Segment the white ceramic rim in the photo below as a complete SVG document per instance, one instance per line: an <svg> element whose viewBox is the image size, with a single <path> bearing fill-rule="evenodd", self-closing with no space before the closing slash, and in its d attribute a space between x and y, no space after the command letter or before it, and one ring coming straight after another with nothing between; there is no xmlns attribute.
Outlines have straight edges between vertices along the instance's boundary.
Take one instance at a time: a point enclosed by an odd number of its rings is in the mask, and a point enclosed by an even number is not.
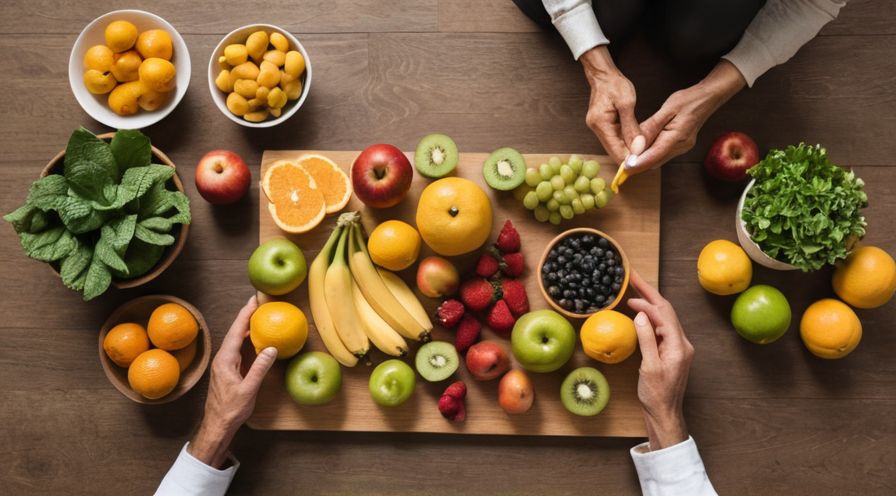
<svg viewBox="0 0 896 496"><path fill-rule="evenodd" d="M746 196L748 192L754 185L756 180L752 179L745 188L738 203L736 214L736 227L738 240L741 246L752 260L761 265L768 268L785 271L796 270L797 267L773 258L764 253L758 244L752 240L741 215Z"/></svg>
<svg viewBox="0 0 896 496"><path fill-rule="evenodd" d="M311 61L306 50L299 40L288 31L275 25L259 23L246 25L235 29L223 37L212 52L208 67L208 85L211 97L216 106L226 117L240 125L253 128L266 128L275 126L285 121L295 114L304 103L310 91L312 79L312 70ZM215 79L219 71L218 58L223 52L223 48L227 45L236 41L232 38L244 35L248 36L250 30L264 30L268 32L275 31L283 34L296 49L301 53L305 60L305 79L301 95L297 101L287 103L288 110L284 111L280 117L257 123L250 122L231 113L226 106L226 95L215 86Z"/></svg>
<svg viewBox="0 0 896 496"><path fill-rule="evenodd" d="M82 29L75 42L70 53L68 77L71 89L80 106L90 117L107 126L117 129L142 129L157 123L163 119L175 109L186 93L191 77L191 61L189 51L184 39L172 25L158 15L138 9L124 9L109 12L95 19ZM84 47L84 38L100 24L109 21L111 17L123 17L140 18L156 23L159 28L167 30L172 36L174 48L174 63L177 70L177 86L174 97L161 109L150 112L141 110L132 116L120 116L109 110L105 100L106 95L94 95L89 93L83 85L83 55L88 47ZM97 110L97 104L103 111Z"/></svg>

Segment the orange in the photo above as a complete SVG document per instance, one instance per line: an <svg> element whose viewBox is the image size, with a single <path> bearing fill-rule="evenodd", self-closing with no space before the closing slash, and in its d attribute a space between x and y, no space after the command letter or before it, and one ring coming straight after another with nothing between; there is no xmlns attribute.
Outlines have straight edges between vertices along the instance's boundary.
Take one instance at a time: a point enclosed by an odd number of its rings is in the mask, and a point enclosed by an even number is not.
<svg viewBox="0 0 896 496"><path fill-rule="evenodd" d="M345 207L352 195L352 184L347 174L331 160L321 155L304 155L297 160L297 164L304 169L313 179L318 189L322 192L326 205L326 213L330 214L338 212Z"/></svg>
<svg viewBox="0 0 896 496"><path fill-rule="evenodd" d="M707 244L700 253L697 262L697 272L699 283L706 291L718 295L730 295L742 292L749 287L752 277L752 263L745 251L739 245L727 240L716 240Z"/></svg>
<svg viewBox="0 0 896 496"><path fill-rule="evenodd" d="M163 93L168 92L174 89L176 84L176 71L174 66L170 61L160 58L146 58L140 65L138 69L139 80L150 90Z"/></svg>
<svg viewBox="0 0 896 496"><path fill-rule="evenodd" d="M156 308L152 313L148 322L147 329L149 338L156 347L170 351L182 349L189 345L197 336L199 328L195 317L184 307L176 303L166 303Z"/></svg>
<svg viewBox="0 0 896 496"><path fill-rule="evenodd" d="M263 304L257 308L250 318L250 339L257 353L268 347L275 347L278 352L277 359L288 359L298 353L305 344L308 334L308 323L305 315L298 307L286 302L275 301ZM351 298L350 294L345 297Z"/></svg>
<svg viewBox="0 0 896 496"><path fill-rule="evenodd" d="M800 324L800 335L805 345L810 352L819 357L829 359L842 358L854 350L861 340L862 334L862 325L856 314L849 306L838 300L832 299L823 299L814 303L807 308L802 317Z"/></svg>
<svg viewBox="0 0 896 496"><path fill-rule="evenodd" d="M323 194L318 190L314 180L305 169L290 161L281 160L275 163L268 168L262 180L262 188L269 201L268 208L276 224L283 230L290 233L304 233L316 227L326 215L326 204Z"/></svg>
<svg viewBox="0 0 896 496"><path fill-rule="evenodd" d="M633 354L637 345L637 336L634 324L631 318L619 312L612 310L603 310L593 314L583 323L580 332L580 338L585 354L598 361L609 364L620 363Z"/></svg>
<svg viewBox="0 0 896 496"><path fill-rule="evenodd" d="M139 355L132 363L128 371L128 381L132 389L146 398L151 399L159 399L170 393L176 386L180 377L180 370L178 362L169 352L159 349L151 349Z"/></svg>
<svg viewBox="0 0 896 496"><path fill-rule="evenodd" d="M137 39L138 33L136 26L132 23L127 21L119 20L111 23L107 26L104 33L106 44L112 51L117 53L125 51L131 48Z"/></svg>
<svg viewBox="0 0 896 496"><path fill-rule="evenodd" d="M448 177L433 182L424 189L420 197L416 213L416 224L423 241L437 253L444 256L460 255L477 249L486 241L491 231L492 223L492 208L488 197L481 187L469 180L456 177Z"/></svg>
<svg viewBox="0 0 896 496"><path fill-rule="evenodd" d="M836 294L847 303L857 308L866 309L876 308L885 304L891 299L896 289L896 262L886 251L874 246L863 246L854 250L843 263L836 267L832 280L832 285Z"/></svg>
<svg viewBox="0 0 896 496"><path fill-rule="evenodd" d="M171 37L167 32L161 29L152 29L140 33L136 42L136 48L143 58L149 58L153 57L167 60L171 60L173 53L173 46Z"/></svg>
<svg viewBox="0 0 896 496"><path fill-rule="evenodd" d="M106 335L103 341L103 348L108 357L117 365L125 368L129 367L136 357L150 348L150 344L146 331L143 326L135 323L122 323L113 327Z"/></svg>
<svg viewBox="0 0 896 496"><path fill-rule="evenodd" d="M179 350L172 352L172 354L178 362L180 371L183 372L191 364L195 357L197 349L197 345L198 339L194 339L189 345Z"/></svg>
<svg viewBox="0 0 896 496"><path fill-rule="evenodd" d="M368 251L373 262L382 267L392 271L400 271L410 266L417 260L421 246L421 238L416 229L404 222L397 220L389 220L378 225L371 233L368 240Z"/></svg>

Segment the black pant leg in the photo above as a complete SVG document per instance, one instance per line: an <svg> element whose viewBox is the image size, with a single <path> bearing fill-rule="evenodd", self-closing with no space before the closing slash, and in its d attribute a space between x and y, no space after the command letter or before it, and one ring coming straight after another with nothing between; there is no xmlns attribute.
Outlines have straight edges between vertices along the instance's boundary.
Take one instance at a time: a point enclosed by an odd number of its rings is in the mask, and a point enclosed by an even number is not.
<svg viewBox="0 0 896 496"><path fill-rule="evenodd" d="M765 3L765 0L663 0L657 4L660 30L658 41L676 61L698 65L703 65L717 62L720 57L732 49L741 38L745 30Z"/></svg>

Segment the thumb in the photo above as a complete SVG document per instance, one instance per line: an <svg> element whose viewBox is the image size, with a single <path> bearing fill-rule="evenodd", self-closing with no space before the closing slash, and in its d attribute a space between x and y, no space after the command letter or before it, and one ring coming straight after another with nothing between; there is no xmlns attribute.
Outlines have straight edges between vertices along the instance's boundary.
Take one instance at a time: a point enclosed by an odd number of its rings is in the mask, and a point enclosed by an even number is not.
<svg viewBox="0 0 896 496"><path fill-rule="evenodd" d="M268 347L263 350L257 356L245 377L243 382L247 387L253 391L257 391L260 387L262 381L267 373L273 365L276 360L278 352L276 348L272 347Z"/></svg>

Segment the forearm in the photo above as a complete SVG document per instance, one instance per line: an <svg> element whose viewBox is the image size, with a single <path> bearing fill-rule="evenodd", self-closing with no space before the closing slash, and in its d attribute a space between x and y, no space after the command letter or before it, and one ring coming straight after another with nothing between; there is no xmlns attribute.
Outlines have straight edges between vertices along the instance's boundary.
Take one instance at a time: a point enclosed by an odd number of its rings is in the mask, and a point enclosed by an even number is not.
<svg viewBox="0 0 896 496"><path fill-rule="evenodd" d="M706 104L710 107L707 115L710 115L729 100L742 89L746 86L746 82L740 71L730 62L726 60L720 60L707 76L696 85L706 96Z"/></svg>
<svg viewBox="0 0 896 496"><path fill-rule="evenodd" d="M224 465L227 460L230 444L236 432L236 429L211 422L206 422L204 419L190 443L187 451L195 458L212 467L220 469Z"/></svg>

